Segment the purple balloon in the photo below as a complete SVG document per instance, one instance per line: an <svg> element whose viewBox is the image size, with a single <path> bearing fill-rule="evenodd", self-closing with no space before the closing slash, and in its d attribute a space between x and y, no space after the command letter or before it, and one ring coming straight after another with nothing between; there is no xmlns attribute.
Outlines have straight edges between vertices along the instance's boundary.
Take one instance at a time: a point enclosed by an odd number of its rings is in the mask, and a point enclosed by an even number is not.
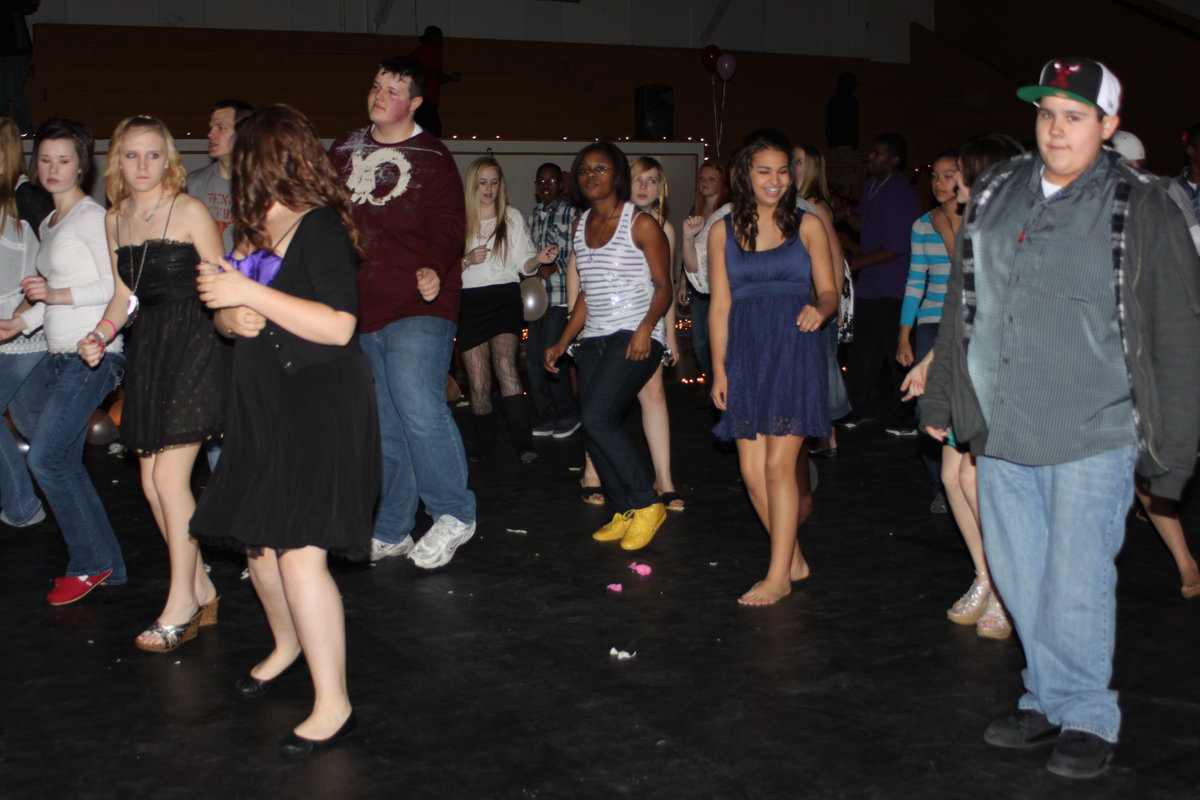
<svg viewBox="0 0 1200 800"><path fill-rule="evenodd" d="M727 81L731 79L735 73L737 64L735 56L727 52L723 52L716 62L716 71L718 75L723 81Z"/></svg>

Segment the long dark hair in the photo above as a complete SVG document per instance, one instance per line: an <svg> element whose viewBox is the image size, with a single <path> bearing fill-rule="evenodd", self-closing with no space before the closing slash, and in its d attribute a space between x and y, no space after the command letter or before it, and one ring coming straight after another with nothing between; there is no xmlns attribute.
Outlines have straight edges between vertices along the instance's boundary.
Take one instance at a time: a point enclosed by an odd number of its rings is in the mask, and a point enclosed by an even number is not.
<svg viewBox="0 0 1200 800"><path fill-rule="evenodd" d="M970 187L982 172L992 165L1022 154L1024 150L1016 140L1006 134L994 133L977 137L966 142L957 151L958 161L961 165L960 178L964 186Z"/></svg>
<svg viewBox="0 0 1200 800"><path fill-rule="evenodd" d="M614 190L619 202L630 201L632 181L628 159L621 149L611 142L604 140L587 145L577 153L571 167L572 180L570 189L572 202L581 209L589 206L589 201L583 196L578 175L578 169L588 154L595 152L604 153L613 163L614 171Z"/></svg>
<svg viewBox="0 0 1200 800"><path fill-rule="evenodd" d="M328 208L338 214L356 245L357 241L346 189L338 180L336 172L320 142L315 128L305 115L288 105L278 104L259 109L239 124L232 156L232 180L235 242L248 244L257 249L269 249L273 243L266 230L266 215L272 204L278 202L292 210L302 210L319 206Z"/></svg>
<svg viewBox="0 0 1200 800"><path fill-rule="evenodd" d="M799 219L796 209L796 186L791 177L791 143L783 135L773 131L759 131L748 136L746 142L734 155L730 169L730 182L733 207L731 217L735 235L743 250L755 251L758 232L758 217L757 204L750 175L754 155L762 151L773 150L783 153L788 160L789 186L781 197L773 215L774 222L785 239L792 238L799 230Z"/></svg>

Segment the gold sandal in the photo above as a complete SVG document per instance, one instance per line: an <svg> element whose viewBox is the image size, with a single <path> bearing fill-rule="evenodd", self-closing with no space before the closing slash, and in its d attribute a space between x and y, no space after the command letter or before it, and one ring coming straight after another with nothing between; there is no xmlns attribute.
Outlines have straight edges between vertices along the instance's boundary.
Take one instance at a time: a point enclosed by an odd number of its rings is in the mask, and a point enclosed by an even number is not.
<svg viewBox="0 0 1200 800"><path fill-rule="evenodd" d="M153 644L144 644L140 637L135 640L136 647L145 651L160 653L167 653L177 648L182 644L196 637L204 609L202 608L195 613L188 623L177 625L164 625L156 620L143 632L157 636L160 642Z"/></svg>
<svg viewBox="0 0 1200 800"><path fill-rule="evenodd" d="M198 614L200 614L199 627L206 627L216 625L218 621L218 616L220 597L219 595L207 604L200 606Z"/></svg>

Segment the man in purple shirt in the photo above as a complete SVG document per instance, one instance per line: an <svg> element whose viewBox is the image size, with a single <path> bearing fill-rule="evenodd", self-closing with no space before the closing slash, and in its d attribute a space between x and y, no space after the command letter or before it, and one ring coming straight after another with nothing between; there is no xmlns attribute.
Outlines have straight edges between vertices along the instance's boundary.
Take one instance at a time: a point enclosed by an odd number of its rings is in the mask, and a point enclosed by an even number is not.
<svg viewBox="0 0 1200 800"><path fill-rule="evenodd" d="M903 373L895 358L900 314L909 263L911 226L920 214L916 195L903 173L907 149L905 140L896 133L883 133L876 138L866 160L868 174L859 207L845 219L860 235L860 255L851 260L850 267L856 278L855 338L848 355L847 384L854 416L846 425L849 429L881 418L891 435L915 435L911 406L900 402Z"/></svg>

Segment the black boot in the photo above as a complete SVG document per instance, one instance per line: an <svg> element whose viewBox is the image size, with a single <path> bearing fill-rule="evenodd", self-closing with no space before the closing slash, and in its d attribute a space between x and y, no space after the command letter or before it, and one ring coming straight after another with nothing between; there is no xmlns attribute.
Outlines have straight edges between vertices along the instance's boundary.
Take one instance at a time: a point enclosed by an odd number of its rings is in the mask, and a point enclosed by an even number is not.
<svg viewBox="0 0 1200 800"><path fill-rule="evenodd" d="M496 443L496 424L495 411L483 415L475 414L471 415L475 436L475 444L467 454L468 460L478 463L487 460L493 451Z"/></svg>
<svg viewBox="0 0 1200 800"><path fill-rule="evenodd" d="M525 395L521 394L501 397L501 401L511 442L518 453L522 463L529 463L538 457L532 446L532 435Z"/></svg>

